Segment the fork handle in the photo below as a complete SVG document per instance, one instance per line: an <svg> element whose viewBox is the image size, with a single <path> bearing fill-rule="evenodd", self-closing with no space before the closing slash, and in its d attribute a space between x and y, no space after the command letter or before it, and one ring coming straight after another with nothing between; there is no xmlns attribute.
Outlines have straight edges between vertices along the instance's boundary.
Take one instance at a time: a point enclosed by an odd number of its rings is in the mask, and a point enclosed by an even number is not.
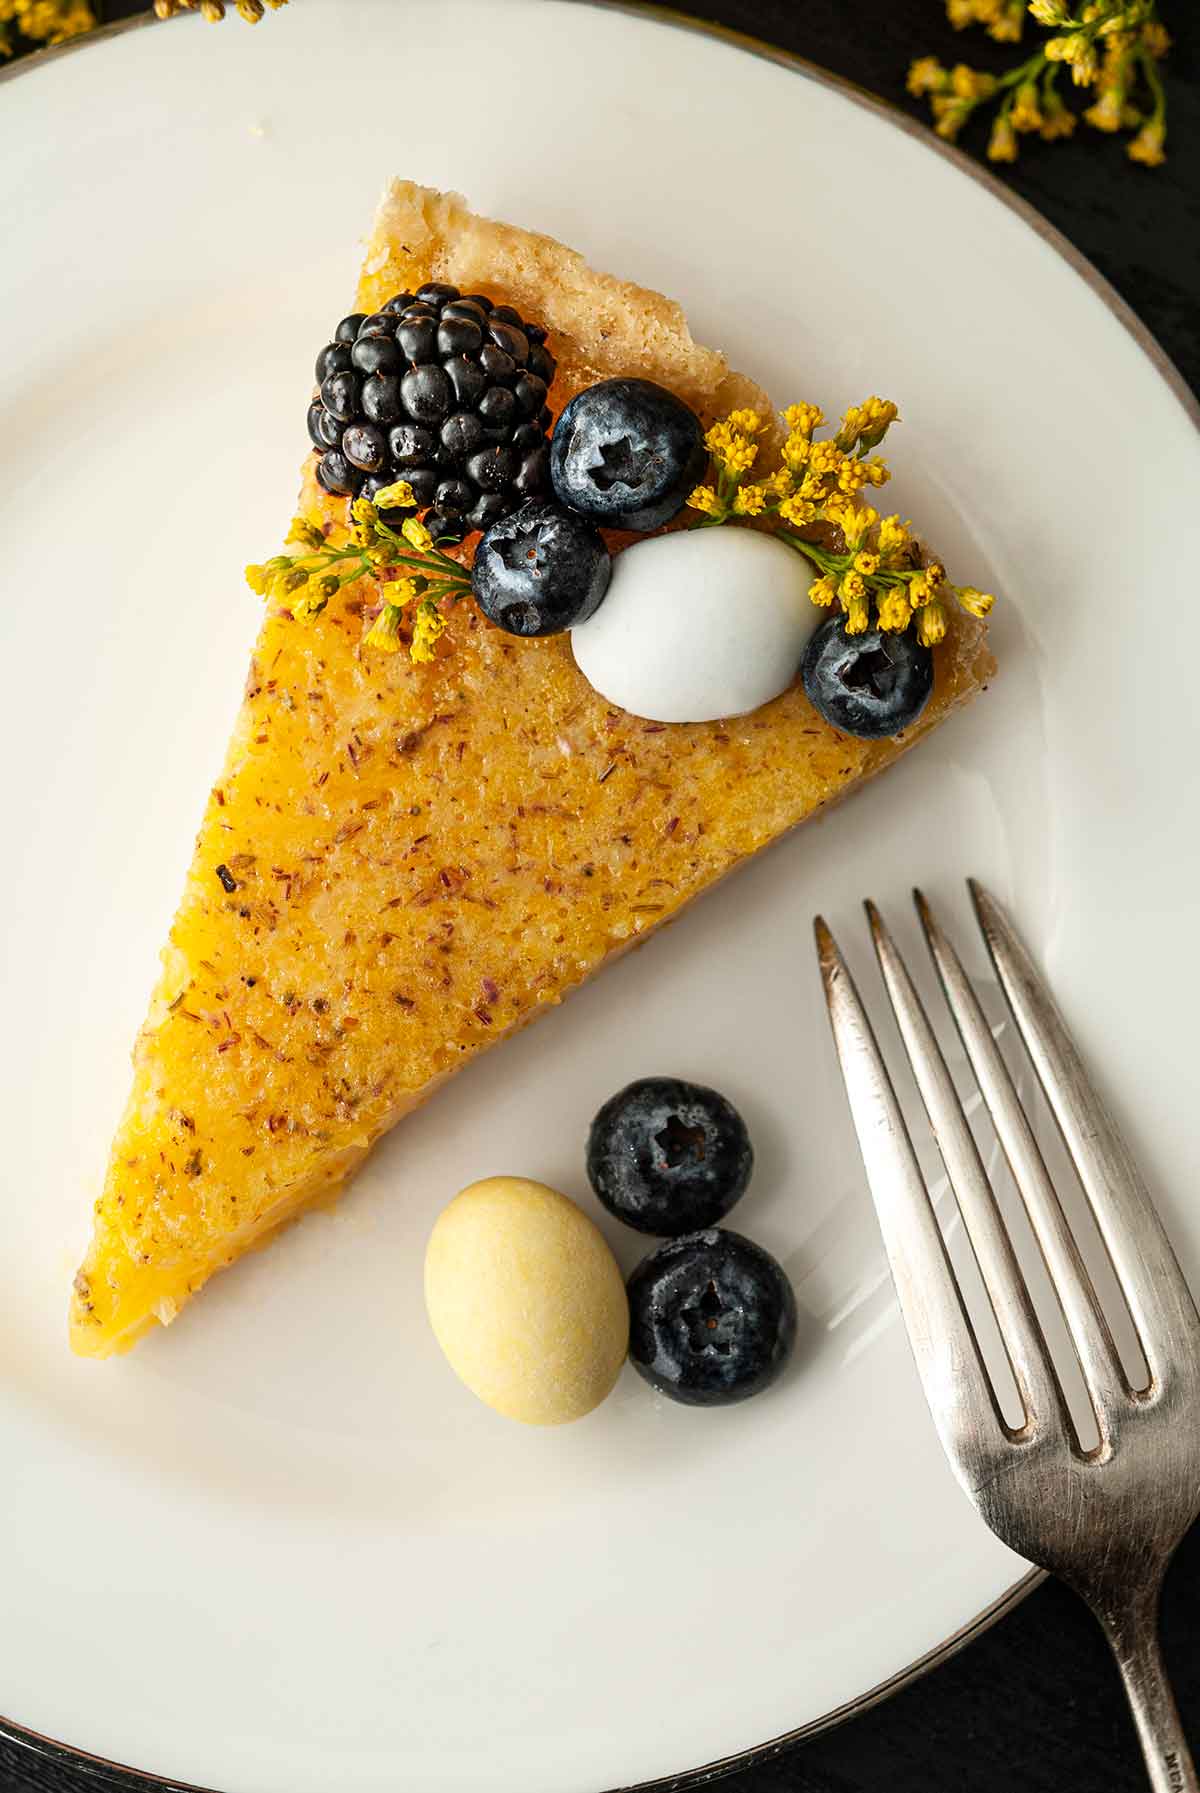
<svg viewBox="0 0 1200 1793"><path fill-rule="evenodd" d="M1148 1599L1138 1599L1118 1612L1108 1611L1099 1605L1094 1609L1113 1650L1142 1748L1153 1793L1200 1793L1200 1784L1163 1658L1158 1633L1158 1590Z"/></svg>

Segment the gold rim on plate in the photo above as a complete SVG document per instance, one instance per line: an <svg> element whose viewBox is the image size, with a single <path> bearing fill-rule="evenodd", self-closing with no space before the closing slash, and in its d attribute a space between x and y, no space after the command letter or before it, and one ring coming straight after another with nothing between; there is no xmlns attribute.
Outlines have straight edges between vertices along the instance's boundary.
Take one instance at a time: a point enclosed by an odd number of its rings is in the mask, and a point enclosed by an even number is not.
<svg viewBox="0 0 1200 1793"><path fill-rule="evenodd" d="M894 104L800 56L731 27L700 20L653 0L568 0L699 34L797 73L882 118L951 163L1016 214L1071 266L1136 342L1194 424L1200 430L1200 402L1151 331L1093 264L1031 205L967 153L938 139L927 127ZM874 1707L944 1663L1014 1610L1047 1575L1033 1568L955 1632L893 1675L825 1714L771 1740L707 1764L625 1789L623 1793L689 1793L732 1773L769 1762L795 1744L830 1729ZM0 1715L0 1738L68 1766L74 1761L87 1770L124 1775L152 1793L217 1793L210 1789L132 1768L29 1730ZM103 40L159 23L151 12L108 24L91 33L27 55L0 72L0 84Z"/></svg>

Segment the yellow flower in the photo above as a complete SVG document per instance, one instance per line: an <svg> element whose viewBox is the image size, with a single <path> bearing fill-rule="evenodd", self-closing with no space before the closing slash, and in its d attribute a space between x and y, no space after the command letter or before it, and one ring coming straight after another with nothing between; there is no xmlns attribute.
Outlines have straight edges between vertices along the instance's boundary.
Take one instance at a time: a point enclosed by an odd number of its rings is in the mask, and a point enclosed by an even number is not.
<svg viewBox="0 0 1200 1793"><path fill-rule="evenodd" d="M946 0L947 18L954 29L961 30L978 21L974 0Z"/></svg>
<svg viewBox="0 0 1200 1793"><path fill-rule="evenodd" d="M1151 20L1145 23L1141 31L1141 42L1147 53L1156 59L1163 59L1170 50L1172 41L1165 27L1160 22Z"/></svg>
<svg viewBox="0 0 1200 1793"><path fill-rule="evenodd" d="M377 520L377 510L375 504L369 499L362 495L353 499L350 509L351 516L355 522L367 526L373 526Z"/></svg>
<svg viewBox="0 0 1200 1793"><path fill-rule="evenodd" d="M246 580L252 591L261 596L265 595L267 590L268 576L265 568L261 565L253 563L246 566L244 570Z"/></svg>
<svg viewBox="0 0 1200 1793"><path fill-rule="evenodd" d="M0 24L13 21L25 36L51 44L57 44L93 29L98 21L90 6L83 0L5 0L0 6ZM0 56L7 52L0 30Z"/></svg>
<svg viewBox="0 0 1200 1793"><path fill-rule="evenodd" d="M1115 133L1122 128L1124 109L1122 90L1118 85L1102 89L1097 99L1083 114L1085 120L1095 128L1108 133Z"/></svg>
<svg viewBox="0 0 1200 1793"><path fill-rule="evenodd" d="M762 482L762 489L767 493L769 497L778 498L787 496L793 490L793 483L790 471L785 467L779 467Z"/></svg>
<svg viewBox="0 0 1200 1793"><path fill-rule="evenodd" d="M868 449L875 447L883 438L891 424L899 418L898 407L891 401L887 401L872 395L860 405L850 407L845 413L835 439L838 447L846 451L858 445Z"/></svg>
<svg viewBox="0 0 1200 1793"><path fill-rule="evenodd" d="M957 598L962 607L974 616L981 619L987 616L993 607L995 600L993 595L984 593L973 587L957 587Z"/></svg>
<svg viewBox="0 0 1200 1793"><path fill-rule="evenodd" d="M812 501L795 493L783 501L779 508L780 518L796 527L802 527L813 522L817 515L817 507Z"/></svg>
<svg viewBox="0 0 1200 1793"><path fill-rule="evenodd" d="M1161 118L1152 118L1144 125L1127 147L1127 153L1130 159L1149 167L1161 165L1166 159L1163 147L1165 136L1165 128Z"/></svg>
<svg viewBox="0 0 1200 1793"><path fill-rule="evenodd" d="M397 580L385 582L381 589L381 597L385 605L400 608L412 602L420 594L416 581L410 577L403 577Z"/></svg>
<svg viewBox="0 0 1200 1793"><path fill-rule="evenodd" d="M854 570L866 577L870 576L878 572L880 565L880 558L877 553L866 551L860 551L855 557L853 562Z"/></svg>
<svg viewBox="0 0 1200 1793"><path fill-rule="evenodd" d="M378 509L415 508L417 501L410 482L402 479L377 491L375 495L375 503Z"/></svg>
<svg viewBox="0 0 1200 1793"><path fill-rule="evenodd" d="M867 595L868 590L865 580L857 573L852 571L843 575L839 587L839 597L845 607L857 600L864 599Z"/></svg>
<svg viewBox="0 0 1200 1793"><path fill-rule="evenodd" d="M944 87L948 78L948 73L935 57L926 56L914 60L910 65L907 78L907 85L909 93L916 97L939 91Z"/></svg>
<svg viewBox="0 0 1200 1793"><path fill-rule="evenodd" d="M719 502L717 494L714 488L708 485L699 485L690 493L687 504L692 508L703 514L711 515L716 514L719 508Z"/></svg>
<svg viewBox="0 0 1200 1793"><path fill-rule="evenodd" d="M288 542L296 542L315 552L325 547L325 538L321 530L306 519L303 515L297 514L292 523L287 538Z"/></svg>
<svg viewBox="0 0 1200 1793"><path fill-rule="evenodd" d="M815 605L826 607L831 605L837 595L837 582L831 575L823 575L815 580L810 587L808 596Z"/></svg>
<svg viewBox="0 0 1200 1793"><path fill-rule="evenodd" d="M878 520L877 512L869 506L859 507L847 504L839 508L838 520L849 544L853 543L856 549L861 546L869 532Z"/></svg>
<svg viewBox="0 0 1200 1793"><path fill-rule="evenodd" d="M415 518L406 518L402 525L400 533L412 548L419 553L427 553L433 546L433 538L426 526Z"/></svg>
<svg viewBox="0 0 1200 1793"><path fill-rule="evenodd" d="M917 636L922 645L929 647L935 646L944 638L946 631L946 614L940 603L931 602L917 612L916 623Z"/></svg>
<svg viewBox="0 0 1200 1793"><path fill-rule="evenodd" d="M732 428L728 420L722 420L711 427L705 437L705 443L718 466L734 476L744 473L752 466L757 454L757 446L749 441L742 433Z"/></svg>
<svg viewBox="0 0 1200 1793"><path fill-rule="evenodd" d="M766 420L752 408L734 409L729 415L727 421L732 430L748 436L758 435L766 426Z"/></svg>
<svg viewBox="0 0 1200 1793"><path fill-rule="evenodd" d="M994 162L1016 162L1018 155L1018 141L1012 122L1007 113L1002 112L994 119L987 149L987 157Z"/></svg>
<svg viewBox="0 0 1200 1793"><path fill-rule="evenodd" d="M734 514L749 516L758 516L764 511L768 493L763 485L742 486L736 493L733 504Z"/></svg>
<svg viewBox="0 0 1200 1793"><path fill-rule="evenodd" d="M322 581L316 591L310 590L292 604L291 609L294 620L303 623L309 623L322 613L328 602L328 596L324 589L326 582Z"/></svg>
<svg viewBox="0 0 1200 1793"><path fill-rule="evenodd" d="M1089 85L1094 79L1098 69L1098 62L1095 49L1090 39L1080 33L1074 32L1048 40L1044 48L1045 54L1051 62L1066 62L1071 67L1072 77L1076 85Z"/></svg>
<svg viewBox="0 0 1200 1793"><path fill-rule="evenodd" d="M793 432L786 438L782 452L783 460L786 468L797 473L808 463L812 446L810 439L799 432Z"/></svg>
<svg viewBox="0 0 1200 1793"><path fill-rule="evenodd" d="M868 481L869 475L867 467L860 461L853 459L847 459L839 470L838 477L838 487L841 492L849 496L855 496Z"/></svg>
<svg viewBox="0 0 1200 1793"><path fill-rule="evenodd" d="M1029 0L1029 11L1036 22L1046 27L1055 28L1066 22L1070 16L1068 7L1063 0Z"/></svg>
<svg viewBox="0 0 1200 1793"><path fill-rule="evenodd" d="M390 654L398 652L401 645L399 635L402 613L398 606L385 604L372 624L365 638L365 644Z"/></svg>
<svg viewBox="0 0 1200 1793"><path fill-rule="evenodd" d="M915 609L927 604L932 596L933 588L928 581L924 571L919 571L908 581L907 590L910 603Z"/></svg>
<svg viewBox="0 0 1200 1793"><path fill-rule="evenodd" d="M867 475L868 483L875 487L882 487L890 478L890 470L884 461L879 457L873 457L863 464Z"/></svg>
<svg viewBox="0 0 1200 1793"><path fill-rule="evenodd" d="M935 133L944 140L954 142L971 111L971 103L962 101L947 95L935 95L931 102L932 109L935 120Z"/></svg>
<svg viewBox="0 0 1200 1793"><path fill-rule="evenodd" d="M422 601L416 613L413 636L409 651L410 659L415 663L430 663L436 658L435 645L446 629L446 620L431 599L427 598Z"/></svg>
<svg viewBox="0 0 1200 1793"><path fill-rule="evenodd" d="M846 607L845 631L849 634L865 633L870 626L870 606L868 597L864 594L850 598Z"/></svg>
<svg viewBox="0 0 1200 1793"><path fill-rule="evenodd" d="M1010 115L1012 126L1019 133L1037 132L1042 129L1044 121L1039 101L1037 86L1035 82L1025 82L1018 87Z"/></svg>
<svg viewBox="0 0 1200 1793"><path fill-rule="evenodd" d="M327 600L335 596L340 588L340 579L335 575L327 575L318 580L318 589L321 595Z"/></svg>
<svg viewBox="0 0 1200 1793"><path fill-rule="evenodd" d="M1047 89L1044 96L1044 113L1040 133L1043 140L1048 142L1070 137L1076 128L1077 120L1075 113L1071 111L1051 89Z"/></svg>
<svg viewBox="0 0 1200 1793"><path fill-rule="evenodd" d="M903 586L887 588L880 596L877 607L878 626L884 631L900 633L907 628L912 616L911 606Z"/></svg>
<svg viewBox="0 0 1200 1793"><path fill-rule="evenodd" d="M909 526L902 523L898 514L884 518L880 523L877 544L880 553L886 560L907 549L911 539Z"/></svg>
<svg viewBox="0 0 1200 1793"><path fill-rule="evenodd" d="M972 69L964 64L959 64L953 70L951 76L951 88L954 95L962 101L977 102L991 97L996 87L996 79L990 74Z"/></svg>
<svg viewBox="0 0 1200 1793"><path fill-rule="evenodd" d="M807 402L801 402L788 406L782 413L782 418L789 431L810 438L815 431L825 421L823 413L820 408Z"/></svg>

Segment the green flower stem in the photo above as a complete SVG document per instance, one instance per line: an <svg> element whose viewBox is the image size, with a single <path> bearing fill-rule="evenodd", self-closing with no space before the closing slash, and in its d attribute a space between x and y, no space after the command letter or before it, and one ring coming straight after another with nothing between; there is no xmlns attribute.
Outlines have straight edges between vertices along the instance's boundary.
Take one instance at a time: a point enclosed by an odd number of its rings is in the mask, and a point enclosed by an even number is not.
<svg viewBox="0 0 1200 1793"><path fill-rule="evenodd" d="M1154 106L1152 117L1154 123L1161 125L1165 119L1166 101L1165 89L1155 63L1155 58L1143 47L1136 52L1136 57L1153 100Z"/></svg>

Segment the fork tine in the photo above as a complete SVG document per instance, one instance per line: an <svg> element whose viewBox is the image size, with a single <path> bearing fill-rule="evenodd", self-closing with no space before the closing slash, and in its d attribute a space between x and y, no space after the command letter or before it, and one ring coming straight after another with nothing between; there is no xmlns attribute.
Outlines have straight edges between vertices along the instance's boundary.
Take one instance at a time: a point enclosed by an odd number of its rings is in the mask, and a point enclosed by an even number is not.
<svg viewBox="0 0 1200 1793"><path fill-rule="evenodd" d="M929 1407L947 1456L969 1491L978 1483L982 1462L994 1466L995 1446L1004 1444L1004 1424L895 1093L857 990L826 922L818 916L814 924L818 958L835 1044L852 1115L909 1339ZM977 1439L982 1461L971 1460L963 1449Z"/></svg>
<svg viewBox="0 0 1200 1793"><path fill-rule="evenodd" d="M1154 1384L1186 1360L1200 1365L1200 1316L1150 1196L1113 1119L1093 1087L1063 1017L1000 905L976 880L968 880L976 915L1000 984L1084 1190L1137 1331Z"/></svg>
<svg viewBox="0 0 1200 1793"><path fill-rule="evenodd" d="M879 964L901 1037L990 1301L1024 1408L1026 1424L1020 1435L1028 1439L1049 1424L1074 1432L1067 1405L996 1198L936 1036L901 955L874 902L865 905Z"/></svg>
<svg viewBox="0 0 1200 1793"><path fill-rule="evenodd" d="M945 995L976 1080L1029 1217L1086 1382L1105 1451L1111 1447L1129 1391L1110 1332L1033 1133L990 1028L960 962L919 889L913 897Z"/></svg>

